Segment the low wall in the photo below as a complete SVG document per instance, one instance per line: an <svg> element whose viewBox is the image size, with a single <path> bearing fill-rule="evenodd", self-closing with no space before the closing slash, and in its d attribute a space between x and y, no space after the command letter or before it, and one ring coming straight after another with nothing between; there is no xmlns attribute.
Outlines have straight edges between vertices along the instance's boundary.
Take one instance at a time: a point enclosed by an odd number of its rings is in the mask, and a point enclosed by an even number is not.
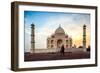
<svg viewBox="0 0 100 73"><path fill-rule="evenodd" d="M35 49L34 53L51 53L60 52L60 49ZM82 48L69 48L65 49L65 52L83 52L85 50Z"/></svg>

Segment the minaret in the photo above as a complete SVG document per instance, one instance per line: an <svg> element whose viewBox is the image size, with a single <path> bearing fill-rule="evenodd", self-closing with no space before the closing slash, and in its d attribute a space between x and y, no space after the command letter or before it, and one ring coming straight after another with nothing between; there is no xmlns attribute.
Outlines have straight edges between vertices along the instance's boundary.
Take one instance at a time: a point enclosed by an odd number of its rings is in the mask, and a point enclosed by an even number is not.
<svg viewBox="0 0 100 73"><path fill-rule="evenodd" d="M72 48L72 38L70 37L69 39L70 43L68 44L70 44L70 48Z"/></svg>
<svg viewBox="0 0 100 73"><path fill-rule="evenodd" d="M32 22L31 27L31 53L34 53L35 47L35 31L33 30L35 30L34 26L35 26Z"/></svg>
<svg viewBox="0 0 100 73"><path fill-rule="evenodd" d="M83 48L86 49L86 25L84 23L83 28Z"/></svg>

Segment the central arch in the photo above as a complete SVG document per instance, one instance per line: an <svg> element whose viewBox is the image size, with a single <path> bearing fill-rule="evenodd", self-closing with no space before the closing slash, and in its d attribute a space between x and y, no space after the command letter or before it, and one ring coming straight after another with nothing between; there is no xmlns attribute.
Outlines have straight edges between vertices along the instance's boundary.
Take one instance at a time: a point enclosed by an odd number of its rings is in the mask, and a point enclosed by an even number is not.
<svg viewBox="0 0 100 73"><path fill-rule="evenodd" d="M62 42L63 42L62 39L58 39L57 42L57 48L61 48Z"/></svg>

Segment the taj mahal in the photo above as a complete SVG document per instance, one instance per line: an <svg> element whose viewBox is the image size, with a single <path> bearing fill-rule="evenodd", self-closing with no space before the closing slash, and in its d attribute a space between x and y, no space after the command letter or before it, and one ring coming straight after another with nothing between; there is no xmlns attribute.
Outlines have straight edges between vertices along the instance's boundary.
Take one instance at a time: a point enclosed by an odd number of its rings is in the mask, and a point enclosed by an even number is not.
<svg viewBox="0 0 100 73"><path fill-rule="evenodd" d="M71 48L72 46L72 38L67 35L69 34L65 34L65 33L64 29L60 26L55 30L55 33L49 37L47 39L47 47L48 49L52 48L56 48L54 49L59 48L61 48L62 44L63 46L64 44L65 48Z"/></svg>
<svg viewBox="0 0 100 73"><path fill-rule="evenodd" d="M78 51L82 51L86 50L86 25L83 25L83 36L82 34L83 38L83 42L82 40L83 45L82 46L84 47L81 48L77 48L76 50L76 47L73 47L73 41L72 37L67 34L66 33L62 27L61 26L60 24L58 27L53 34L52 33L49 37L48 36L46 42L47 42L46 46L47 44L47 49L35 49L35 25L33 24L31 24L31 46L30 53L45 53L54 52L58 52L63 44L65 48L65 52L69 52L69 51L73 52Z"/></svg>

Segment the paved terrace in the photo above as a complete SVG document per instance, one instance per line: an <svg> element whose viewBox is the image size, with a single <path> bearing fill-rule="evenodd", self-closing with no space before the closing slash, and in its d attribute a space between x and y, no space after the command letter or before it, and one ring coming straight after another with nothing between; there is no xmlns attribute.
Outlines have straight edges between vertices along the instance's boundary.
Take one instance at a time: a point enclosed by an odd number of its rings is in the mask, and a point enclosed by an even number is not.
<svg viewBox="0 0 100 73"><path fill-rule="evenodd" d="M27 61L37 61L50 60L62 60L67 59L65 60L74 59L85 59L90 58L90 53L88 52L81 51L78 51L74 52L65 52L65 54L64 55L60 55L62 54L58 52L48 53L32 53L26 52L24 55L24 60Z"/></svg>

